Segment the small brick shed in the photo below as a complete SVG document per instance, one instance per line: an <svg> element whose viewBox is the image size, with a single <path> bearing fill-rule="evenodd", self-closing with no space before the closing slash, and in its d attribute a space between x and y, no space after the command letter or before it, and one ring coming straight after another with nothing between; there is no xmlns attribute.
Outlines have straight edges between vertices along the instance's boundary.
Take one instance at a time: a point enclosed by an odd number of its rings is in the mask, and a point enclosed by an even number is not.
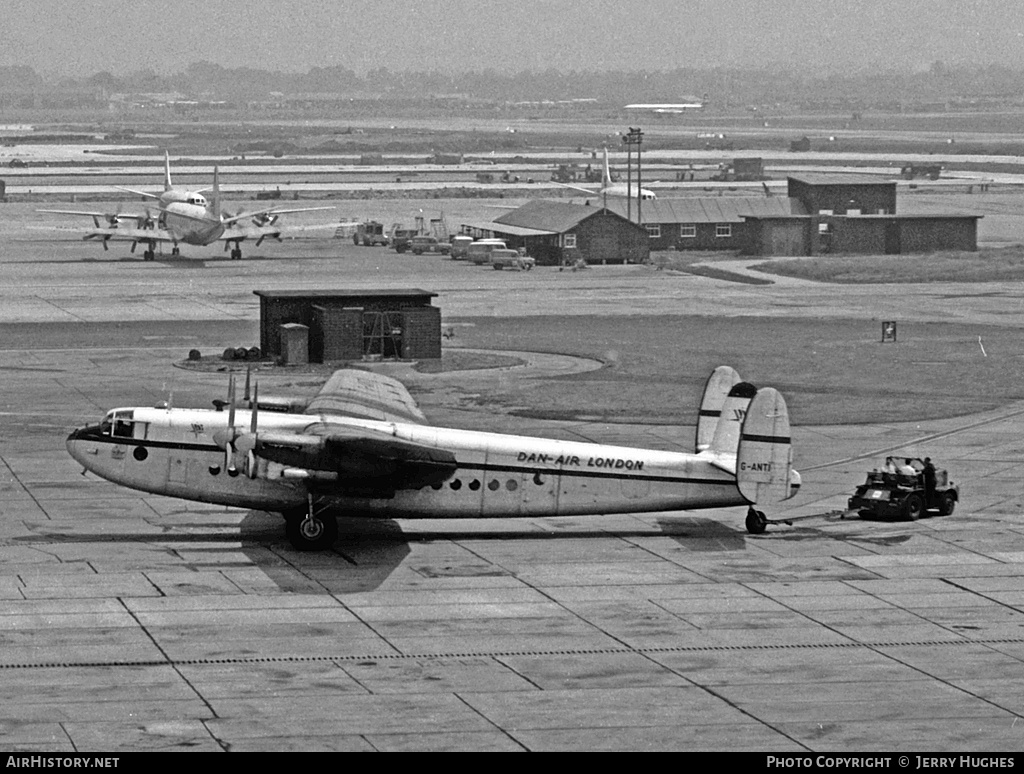
<svg viewBox="0 0 1024 774"><path fill-rule="evenodd" d="M283 324L296 323L309 327L309 362L319 363L340 360L359 360L367 356L408 359L436 359L441 357L441 310L431 304L437 294L419 289L357 290L253 290L260 300L260 347L265 355L278 357L282 354L280 328Z"/></svg>

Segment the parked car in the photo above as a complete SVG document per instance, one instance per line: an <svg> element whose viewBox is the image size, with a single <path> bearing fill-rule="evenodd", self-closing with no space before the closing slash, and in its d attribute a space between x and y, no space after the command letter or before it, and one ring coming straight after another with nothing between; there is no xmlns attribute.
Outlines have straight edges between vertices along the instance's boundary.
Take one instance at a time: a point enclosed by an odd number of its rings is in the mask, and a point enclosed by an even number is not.
<svg viewBox="0 0 1024 774"><path fill-rule="evenodd" d="M534 258L520 254L518 251L509 249L499 249L491 252L490 257L490 263L495 270L501 270L506 268L523 271L527 271L533 268L536 262Z"/></svg>
<svg viewBox="0 0 1024 774"><path fill-rule="evenodd" d="M449 254L451 249L450 243L440 241L437 237L429 235L419 235L412 237L409 241L408 248L413 254L418 255L425 253Z"/></svg>

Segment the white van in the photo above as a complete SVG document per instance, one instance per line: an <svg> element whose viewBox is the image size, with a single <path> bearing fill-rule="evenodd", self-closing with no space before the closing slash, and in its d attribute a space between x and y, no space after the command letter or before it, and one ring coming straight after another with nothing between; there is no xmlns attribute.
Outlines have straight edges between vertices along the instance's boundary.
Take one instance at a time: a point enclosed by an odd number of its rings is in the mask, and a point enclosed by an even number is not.
<svg viewBox="0 0 1024 774"><path fill-rule="evenodd" d="M483 239L472 243L467 247L466 254L466 259L477 265L490 264L490 256L493 251L499 249L506 249L506 245L503 240L493 239Z"/></svg>

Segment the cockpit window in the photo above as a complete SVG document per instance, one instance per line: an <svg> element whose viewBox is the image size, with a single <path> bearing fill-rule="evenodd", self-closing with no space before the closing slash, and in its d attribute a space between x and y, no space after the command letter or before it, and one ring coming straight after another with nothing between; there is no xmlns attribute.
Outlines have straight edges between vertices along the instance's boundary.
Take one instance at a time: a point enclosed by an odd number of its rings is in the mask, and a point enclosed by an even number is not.
<svg viewBox="0 0 1024 774"><path fill-rule="evenodd" d="M188 203L191 204L201 206L205 206L206 202L205 198L201 196L195 196L189 198Z"/></svg>
<svg viewBox="0 0 1024 774"><path fill-rule="evenodd" d="M105 435L110 435L114 437L131 438L135 435L135 423L133 417L133 411L113 411L108 413L104 418L100 425L101 433Z"/></svg>

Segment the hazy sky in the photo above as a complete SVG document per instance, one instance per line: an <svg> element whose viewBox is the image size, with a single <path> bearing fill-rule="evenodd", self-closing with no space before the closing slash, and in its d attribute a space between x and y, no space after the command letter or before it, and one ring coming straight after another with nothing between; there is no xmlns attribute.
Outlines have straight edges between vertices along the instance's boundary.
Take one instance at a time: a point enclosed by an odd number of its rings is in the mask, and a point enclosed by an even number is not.
<svg viewBox="0 0 1024 774"><path fill-rule="evenodd" d="M1024 69L1024 0L627 0L367 0L363 2L303 0L0 0L0 65L28 64L42 74L86 76L104 70L119 74L150 68L163 75L179 71L193 61L210 61L226 67L245 66L303 72L312 67L342 65L361 73L371 69L460 71L490 68L505 72L553 68L565 70L637 69L656 70L690 66L753 65L771 60L814 68L921 68L938 59L950 64L1003 64Z"/></svg>

